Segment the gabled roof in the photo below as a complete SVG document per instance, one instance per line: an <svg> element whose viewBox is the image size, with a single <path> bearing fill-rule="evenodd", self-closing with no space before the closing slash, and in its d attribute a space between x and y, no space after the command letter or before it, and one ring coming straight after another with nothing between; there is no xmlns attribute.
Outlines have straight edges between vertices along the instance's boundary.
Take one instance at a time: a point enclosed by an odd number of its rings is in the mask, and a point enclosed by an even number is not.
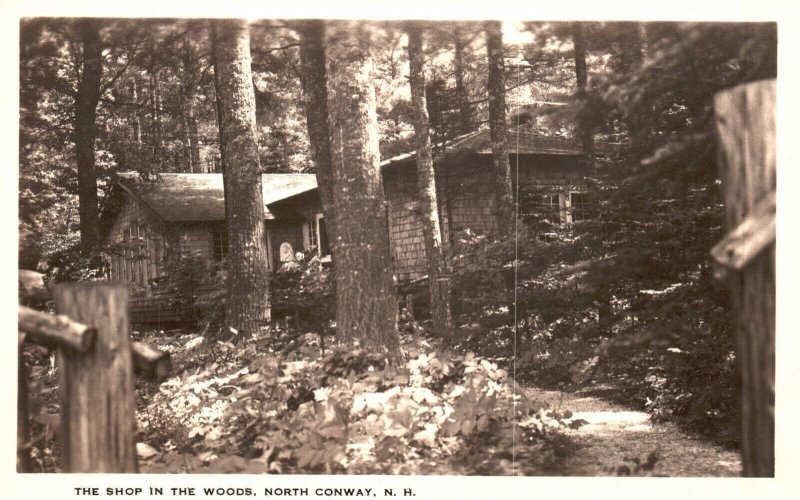
<svg viewBox="0 0 800 500"><path fill-rule="evenodd" d="M222 174L210 174L166 173L160 174L156 180L144 180L134 173L120 174L120 185L140 201L145 204L164 220L170 222L213 221L224 220L225 214ZM270 213L267 206L272 203L316 188L316 176L312 174L262 174L262 187L265 215L265 219L273 219L274 215Z"/></svg>

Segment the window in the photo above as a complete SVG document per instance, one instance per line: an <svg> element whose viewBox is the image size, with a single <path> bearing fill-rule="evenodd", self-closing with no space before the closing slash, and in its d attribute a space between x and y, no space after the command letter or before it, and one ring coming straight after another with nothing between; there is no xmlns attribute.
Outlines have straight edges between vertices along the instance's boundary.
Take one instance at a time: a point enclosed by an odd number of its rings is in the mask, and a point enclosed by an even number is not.
<svg viewBox="0 0 800 500"><path fill-rule="evenodd" d="M589 219L590 217L590 210L589 197L588 193L570 192L570 203L572 219L571 222L576 222Z"/></svg>
<svg viewBox="0 0 800 500"><path fill-rule="evenodd" d="M212 239L212 244L213 256L215 261L222 261L227 257L228 251L228 235L227 230L221 229L211 231Z"/></svg>
<svg viewBox="0 0 800 500"><path fill-rule="evenodd" d="M542 195L542 199L541 203L542 207L545 211L558 211L560 207L559 200L559 194L552 194L548 194Z"/></svg>
<svg viewBox="0 0 800 500"><path fill-rule="evenodd" d="M561 194L555 193L548 193L541 196L539 207L540 213L553 222L559 223L563 221Z"/></svg>
<svg viewBox="0 0 800 500"><path fill-rule="evenodd" d="M309 228L309 247L313 247L318 248L318 242L319 238L318 229L318 220L319 215L316 215L309 223L310 227Z"/></svg>
<svg viewBox="0 0 800 500"><path fill-rule="evenodd" d="M315 248L317 255L322 257L330 255L330 247L327 235L325 222L323 214L318 213L307 223L304 232L307 233L307 248Z"/></svg>

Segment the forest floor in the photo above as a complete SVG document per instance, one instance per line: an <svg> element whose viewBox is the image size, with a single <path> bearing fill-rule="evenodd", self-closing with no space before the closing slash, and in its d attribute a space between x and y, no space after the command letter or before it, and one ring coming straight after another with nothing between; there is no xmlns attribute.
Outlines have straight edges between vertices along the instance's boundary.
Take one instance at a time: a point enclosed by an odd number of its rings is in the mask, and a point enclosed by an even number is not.
<svg viewBox="0 0 800 500"><path fill-rule="evenodd" d="M526 388L528 397L548 401L556 409L569 409L575 419L583 419L589 423L575 430L569 429L564 431L574 447L563 463L558 475L573 476L624 475L635 475L638 464L640 474L676 477L710 476L717 477L738 477L741 472L741 461L738 453L711 443L703 438L690 435L671 422L652 423L648 414L640 411L635 411L597 396L596 394L613 391L611 387L593 385L574 392L547 390L531 387ZM646 466L651 455L655 460L651 459L652 467Z"/></svg>
<svg viewBox="0 0 800 500"><path fill-rule="evenodd" d="M532 385L517 385L494 362L471 355L457 355L419 336L404 336L405 365L382 368L371 358L345 351L343 357L329 350L324 354L314 342L316 334L308 334L307 345L288 357L267 354L264 339L248 341L243 347L209 342L196 332L152 332L134 336L173 355L173 377L160 383L137 377L137 415L139 464L141 472L185 472L407 474L573 476L612 476L731 477L740 475L741 464L738 453L687 433L672 422L653 423L647 414L610 400L617 388L592 384L576 390L545 390ZM58 419L53 365L47 361L34 371L43 405L35 421ZM42 471L59 470L57 443L53 434L33 453ZM520 401L527 413L511 412L512 400ZM359 397L368 407L364 410L354 410ZM450 413L437 417L440 408L450 408ZM522 415L511 421L509 414Z"/></svg>

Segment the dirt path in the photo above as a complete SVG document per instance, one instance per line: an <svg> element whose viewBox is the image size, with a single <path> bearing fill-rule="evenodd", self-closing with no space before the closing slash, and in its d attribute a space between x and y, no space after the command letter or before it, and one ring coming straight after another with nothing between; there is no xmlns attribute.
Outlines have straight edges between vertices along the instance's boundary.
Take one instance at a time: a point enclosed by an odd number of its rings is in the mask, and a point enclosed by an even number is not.
<svg viewBox="0 0 800 500"><path fill-rule="evenodd" d="M568 437L579 446L565 459L563 474L573 476L617 475L620 467L626 467L634 475L651 475L677 477L697 476L730 477L740 476L741 462L738 453L712 444L702 439L689 435L671 423L651 424L648 415L581 392L576 393L529 388L526 395L531 398L548 401L554 409L572 410L574 419L584 419L590 423L576 430L567 430ZM634 458L641 463L646 463L649 455L654 452L658 458L652 470L640 470L636 474Z"/></svg>

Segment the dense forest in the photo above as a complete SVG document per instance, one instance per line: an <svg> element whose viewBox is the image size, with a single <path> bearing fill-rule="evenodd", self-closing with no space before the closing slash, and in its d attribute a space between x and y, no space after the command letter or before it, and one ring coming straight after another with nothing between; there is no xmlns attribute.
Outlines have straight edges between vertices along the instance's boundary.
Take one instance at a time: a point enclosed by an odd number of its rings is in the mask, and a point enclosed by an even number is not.
<svg viewBox="0 0 800 500"><path fill-rule="evenodd" d="M649 415L648 425L686 434L728 453L740 447L740 382L729 292L716 276L710 251L726 234L713 106L714 95L741 84L777 77L777 26L768 23L584 22L395 22L260 20L30 18L20 23L19 222L21 268L43 273L45 283L108 280L119 249L108 238L119 210L120 178L158 185L169 174L223 174L226 237L213 268L182 251L163 253L164 280L129 280L132 295L154 285L166 287L182 321L168 327L134 324L130 337L172 354L171 379L136 381L137 448L141 472L191 472L510 474L728 475L701 462L677 470L650 444L632 448L633 459L601 449L595 469L578 468L569 458L581 448L582 411L553 401L554 394L580 394ZM310 250L278 268L271 263L262 174L314 174L332 261ZM491 225L488 230L453 229L453 215L445 216L439 163L459 154L456 144L485 130ZM407 282L398 279L381 162L407 154L415 157L414 213L419 215L425 277ZM30 367L31 441L26 445L31 471L61 471L55 372L45 349L26 346L22 358ZM580 152L581 190L566 213L550 186L520 181L520 139L523 135L565 141ZM46 299L26 305L53 310Z"/></svg>

